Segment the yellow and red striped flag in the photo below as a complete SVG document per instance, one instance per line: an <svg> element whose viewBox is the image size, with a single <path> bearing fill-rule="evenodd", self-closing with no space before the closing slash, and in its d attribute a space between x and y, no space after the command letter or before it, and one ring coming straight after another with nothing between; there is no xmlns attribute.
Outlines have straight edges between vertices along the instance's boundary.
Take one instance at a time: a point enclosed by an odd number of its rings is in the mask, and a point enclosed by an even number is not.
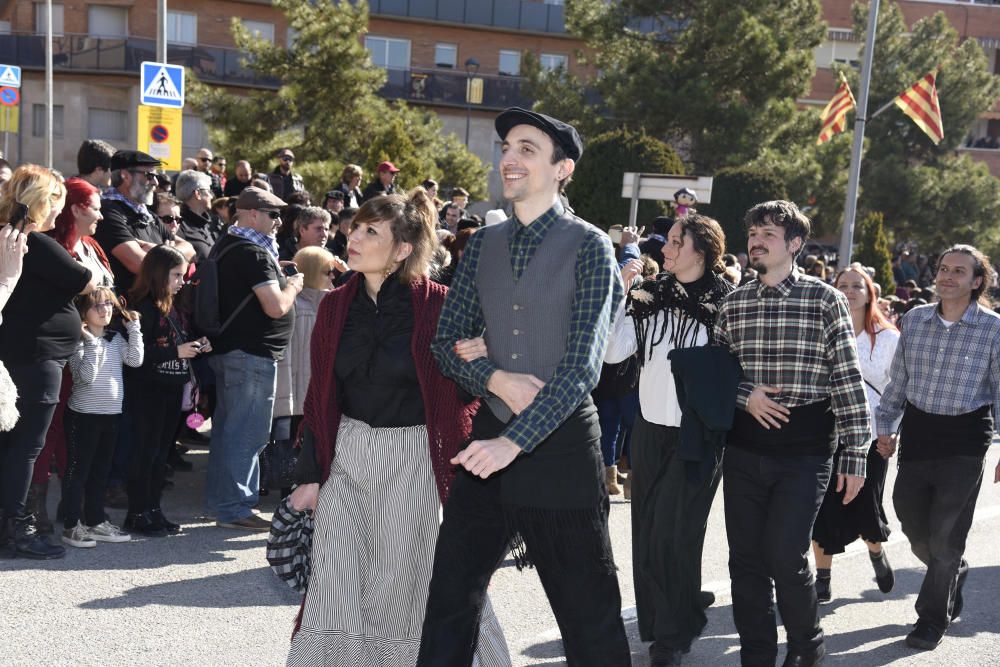
<svg viewBox="0 0 1000 667"><path fill-rule="evenodd" d="M894 103L920 127L936 145L943 139L943 129L941 113L936 88L935 71L927 74L895 99Z"/></svg>
<svg viewBox="0 0 1000 667"><path fill-rule="evenodd" d="M856 106L855 100L843 73L840 73L840 84L834 95L821 114L821 132L817 140L817 144L821 144L829 140L833 135L844 131L846 127L846 114Z"/></svg>

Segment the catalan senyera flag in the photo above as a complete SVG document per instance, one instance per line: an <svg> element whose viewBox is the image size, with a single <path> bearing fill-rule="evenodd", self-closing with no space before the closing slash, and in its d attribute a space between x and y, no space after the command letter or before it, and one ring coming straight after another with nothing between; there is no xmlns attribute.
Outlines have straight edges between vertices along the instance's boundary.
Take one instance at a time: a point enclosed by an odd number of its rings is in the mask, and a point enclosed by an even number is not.
<svg viewBox="0 0 1000 667"><path fill-rule="evenodd" d="M846 127L846 116L848 112L856 107L856 103L847 81L841 72L840 77L841 82L834 95L821 114L821 132L817 140L817 144L821 144L829 140L833 135L844 131Z"/></svg>
<svg viewBox="0 0 1000 667"><path fill-rule="evenodd" d="M943 129L941 113L936 88L935 76L936 72L930 72L898 96L894 101L895 105L913 120L930 138L936 144L943 140Z"/></svg>

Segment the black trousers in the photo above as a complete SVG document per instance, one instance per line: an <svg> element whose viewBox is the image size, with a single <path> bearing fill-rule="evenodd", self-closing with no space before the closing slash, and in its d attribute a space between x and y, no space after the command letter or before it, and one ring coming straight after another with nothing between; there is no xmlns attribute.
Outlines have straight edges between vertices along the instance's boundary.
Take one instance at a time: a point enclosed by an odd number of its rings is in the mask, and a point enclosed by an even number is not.
<svg viewBox="0 0 1000 667"><path fill-rule="evenodd" d="M901 461L894 488L893 501L903 531L910 543L912 552L928 567L915 605L919 618L942 632L948 628L953 607L958 577L968 571L968 564L963 557L983 474L983 457L956 456L929 460Z"/></svg>
<svg viewBox="0 0 1000 667"><path fill-rule="evenodd" d="M127 488L129 513L140 513L159 508L165 477L165 466L168 454L174 445L176 428L181 412L183 386L175 386L136 382L129 385L128 409L134 419L135 439L130 460Z"/></svg>
<svg viewBox="0 0 1000 667"><path fill-rule="evenodd" d="M633 572L640 639L654 642L650 656L655 659L675 650L686 651L708 622L700 601L702 555L708 517L721 477L721 455L709 479L696 482L687 478L685 462L679 460L677 452L681 429L649 423L639 414L633 428L631 453Z"/></svg>
<svg viewBox="0 0 1000 667"><path fill-rule="evenodd" d="M600 435L596 410L588 397L566 420L531 453L517 458L510 466L484 481L459 468L444 509L444 516L436 547L418 663L424 667L468 667L472 663L486 590L494 572L511 549L518 565L534 564L557 621L569 666L619 667L630 664L630 653L621 614L621 598L608 528L609 504L599 446ZM484 406L474 418L472 439L490 439L501 433L506 426Z"/></svg>
<svg viewBox="0 0 1000 667"><path fill-rule="evenodd" d="M812 528L831 476L831 456L761 456L731 445L726 451L723 466L725 482L723 486L727 532L729 545L734 620L741 639L741 661L744 666L774 665L777 657L777 632L773 591L777 591L777 604L787 633L789 652L810 653L823 643L823 634L819 621L813 575L807 559Z"/></svg>
<svg viewBox="0 0 1000 667"><path fill-rule="evenodd" d="M121 414L92 414L78 413L67 407L64 418L67 450L67 468L62 479L62 502L65 515L64 524L66 528L73 528L83 515L85 525L96 526L105 520L103 503L105 489L112 462Z"/></svg>
<svg viewBox="0 0 1000 667"><path fill-rule="evenodd" d="M65 360L49 360L8 366L8 371L18 391L16 406L20 415L13 430L0 434L0 497L4 517L12 518L22 516L35 462L44 446L45 438L58 402Z"/></svg>

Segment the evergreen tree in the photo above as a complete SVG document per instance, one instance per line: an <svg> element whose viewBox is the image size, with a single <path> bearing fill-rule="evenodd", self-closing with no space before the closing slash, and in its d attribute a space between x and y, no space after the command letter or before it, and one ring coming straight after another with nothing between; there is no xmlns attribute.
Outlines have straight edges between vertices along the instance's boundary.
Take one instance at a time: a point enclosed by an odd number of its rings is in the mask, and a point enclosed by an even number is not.
<svg viewBox="0 0 1000 667"><path fill-rule="evenodd" d="M858 233L855 247L854 260L866 267L873 267L875 271L874 281L881 286L883 295L894 294L896 289L892 269L892 255L888 239L885 233L883 224L884 216L878 212L869 212L860 222L857 229Z"/></svg>
<svg viewBox="0 0 1000 667"><path fill-rule="evenodd" d="M273 156L278 147L292 147L311 191L318 194L338 182L344 163L362 164L371 177L378 162L389 158L402 169L397 181L403 189L412 187L429 177L450 185L463 185L474 199L486 199L488 168L453 136L444 133L440 121L431 112L381 98L377 93L385 81L385 70L373 65L361 38L368 28L368 2L341 2L337 0L272 0L272 4L284 13L296 38L286 48L252 35L236 17L231 20L236 46L246 53L246 64L260 77L280 81L280 89L252 91L240 96L218 87L207 86L190 77L189 100L206 122L213 145L232 159L248 159L260 171L275 162Z"/></svg>

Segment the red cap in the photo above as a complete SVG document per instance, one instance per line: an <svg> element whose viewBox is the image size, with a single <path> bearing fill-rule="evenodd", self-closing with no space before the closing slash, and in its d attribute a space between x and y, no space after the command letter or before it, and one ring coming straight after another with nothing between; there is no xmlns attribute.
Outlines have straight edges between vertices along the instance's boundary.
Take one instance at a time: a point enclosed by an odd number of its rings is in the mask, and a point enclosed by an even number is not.
<svg viewBox="0 0 1000 667"><path fill-rule="evenodd" d="M377 170L378 172L382 172L389 171L387 172L397 173L400 171L392 162L388 161L384 161L378 165Z"/></svg>

